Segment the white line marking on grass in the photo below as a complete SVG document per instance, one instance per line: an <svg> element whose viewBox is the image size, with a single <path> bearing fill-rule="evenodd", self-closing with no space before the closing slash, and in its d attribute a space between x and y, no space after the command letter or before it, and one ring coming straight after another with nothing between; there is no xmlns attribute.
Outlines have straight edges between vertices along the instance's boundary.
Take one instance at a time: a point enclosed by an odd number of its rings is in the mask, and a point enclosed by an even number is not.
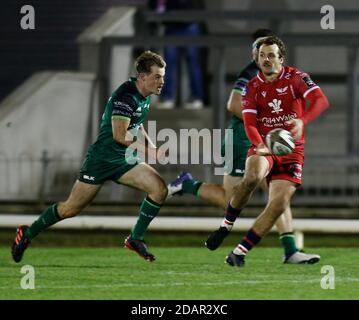
<svg viewBox="0 0 359 320"><path fill-rule="evenodd" d="M126 283L105 285L86 285L64 286L36 286L36 289L69 289L73 290L75 289L82 290L80 289L105 288L111 288L134 287L177 287L181 286L186 287L190 287L193 285L191 283L179 282L173 282L171 283L154 283L150 284L136 283ZM297 283L320 283L320 279L316 279L298 280L242 280L236 281L214 282L210 282L196 283L195 286L223 286L234 285L253 284L255 285L272 283L275 284L284 283L282 284ZM336 278L336 283L342 283L359 282L359 278ZM17 287L1 286L0 290L21 290L21 288Z"/></svg>

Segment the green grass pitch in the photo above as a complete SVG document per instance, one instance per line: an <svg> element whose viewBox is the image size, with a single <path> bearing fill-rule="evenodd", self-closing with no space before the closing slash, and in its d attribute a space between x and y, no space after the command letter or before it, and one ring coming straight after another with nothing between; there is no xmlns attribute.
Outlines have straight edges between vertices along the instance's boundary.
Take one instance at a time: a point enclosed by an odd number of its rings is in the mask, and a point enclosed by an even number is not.
<svg viewBox="0 0 359 320"><path fill-rule="evenodd" d="M0 248L0 299L124 299L128 300L145 299L158 299L175 300L186 299L195 300L228 299L233 300L250 299L359 299L359 250L355 248L311 248L306 251L321 254L323 260L313 265L285 265L281 263L282 250L278 248L256 248L248 255L245 268L230 267L224 264L224 258L231 248L225 247L212 252L200 247L176 247L168 248L151 246L152 251L157 255L157 260L152 263L146 262L136 254L123 248L30 248L26 253L23 260L19 265L11 261L9 248ZM23 265L32 265L35 271L35 290L25 290L20 287L21 278L25 275L20 271ZM321 272L324 265L332 265L335 272L335 289L322 289L321 284L322 279L327 273Z"/></svg>

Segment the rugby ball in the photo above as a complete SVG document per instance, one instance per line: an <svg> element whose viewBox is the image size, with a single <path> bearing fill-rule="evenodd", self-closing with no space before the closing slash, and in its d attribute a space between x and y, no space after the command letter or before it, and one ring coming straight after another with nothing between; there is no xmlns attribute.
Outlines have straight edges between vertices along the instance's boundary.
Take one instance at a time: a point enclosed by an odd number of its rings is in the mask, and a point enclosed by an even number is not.
<svg viewBox="0 0 359 320"><path fill-rule="evenodd" d="M271 130L266 136L265 141L267 146L273 155L280 156L282 156L290 154L294 150L295 146L294 140L291 133L285 129L277 128L278 129Z"/></svg>

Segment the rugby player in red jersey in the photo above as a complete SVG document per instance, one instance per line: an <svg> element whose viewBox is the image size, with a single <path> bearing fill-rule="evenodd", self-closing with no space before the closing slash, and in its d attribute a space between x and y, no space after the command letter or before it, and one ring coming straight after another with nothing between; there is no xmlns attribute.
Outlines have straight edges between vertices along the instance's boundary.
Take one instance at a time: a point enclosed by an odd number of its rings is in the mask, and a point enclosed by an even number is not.
<svg viewBox="0 0 359 320"><path fill-rule="evenodd" d="M246 253L261 240L272 227L279 216L290 203L292 197L297 189L301 184L302 169L304 161L304 126L315 118L329 106L328 100L322 91L310 78L308 74L302 72L295 68L284 65L286 50L283 41L274 35L265 39L256 44L259 51L258 62L260 70L257 76L248 83L247 93L243 100L243 117L246 133L252 144L247 156L245 174L242 180L236 187L225 212L225 218L229 223L233 223L249 200L253 192L263 179L267 179L269 186L269 195L266 207L256 220L252 227L238 245L226 258L226 263L232 266L243 266ZM284 156L276 156L272 155L264 142L265 135L276 127L290 130L295 140L296 147L291 154ZM310 262L313 263L318 261L319 257ZM305 107L309 100L309 108Z"/></svg>

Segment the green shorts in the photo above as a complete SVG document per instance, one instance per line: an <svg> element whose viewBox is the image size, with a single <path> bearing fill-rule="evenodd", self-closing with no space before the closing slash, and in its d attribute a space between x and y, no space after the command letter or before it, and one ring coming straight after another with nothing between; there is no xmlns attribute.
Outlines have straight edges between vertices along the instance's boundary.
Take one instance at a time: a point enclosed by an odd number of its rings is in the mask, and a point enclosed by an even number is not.
<svg viewBox="0 0 359 320"><path fill-rule="evenodd" d="M138 158L132 158L136 160L129 163L125 158L114 161L108 161L98 158L93 157L90 152L88 152L79 173L78 180L85 183L90 184L97 185L102 184L106 181L110 180L118 183L119 178L124 174L136 166L143 161Z"/></svg>
<svg viewBox="0 0 359 320"><path fill-rule="evenodd" d="M225 163L224 170L226 175L243 177L245 170L245 166L247 155L248 150L251 144L246 135L244 128L243 122L237 122L235 126L227 128L233 130L233 144L228 139L228 134L222 143L222 150L221 148L222 158L225 154L225 148L232 148L233 156L232 160L230 157Z"/></svg>
<svg viewBox="0 0 359 320"><path fill-rule="evenodd" d="M244 154L236 152L236 150L240 150L244 149L248 150L249 147L245 146L245 147L237 145L233 145L233 152L234 154L233 159L225 162L224 171L226 175L244 177L246 159L247 157L247 153Z"/></svg>

